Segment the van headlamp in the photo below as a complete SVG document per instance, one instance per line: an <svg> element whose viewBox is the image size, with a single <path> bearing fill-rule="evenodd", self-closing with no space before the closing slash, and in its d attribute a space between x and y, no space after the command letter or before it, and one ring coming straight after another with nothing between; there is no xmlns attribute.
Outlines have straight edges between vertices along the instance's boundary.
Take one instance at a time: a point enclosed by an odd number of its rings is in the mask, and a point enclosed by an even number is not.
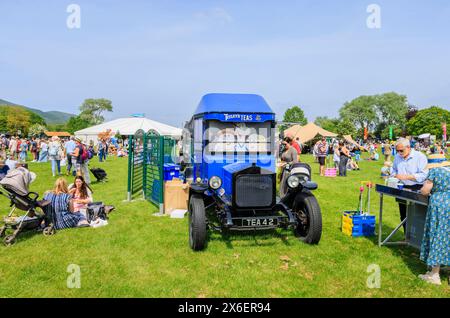
<svg viewBox="0 0 450 318"><path fill-rule="evenodd" d="M222 182L221 178L217 176L212 176L209 181L209 185L212 189L216 190L220 188L222 186Z"/></svg>
<svg viewBox="0 0 450 318"><path fill-rule="evenodd" d="M291 176L287 179L287 183L290 188L294 189L298 187L300 183L300 181L299 177L298 177L294 175L292 176Z"/></svg>

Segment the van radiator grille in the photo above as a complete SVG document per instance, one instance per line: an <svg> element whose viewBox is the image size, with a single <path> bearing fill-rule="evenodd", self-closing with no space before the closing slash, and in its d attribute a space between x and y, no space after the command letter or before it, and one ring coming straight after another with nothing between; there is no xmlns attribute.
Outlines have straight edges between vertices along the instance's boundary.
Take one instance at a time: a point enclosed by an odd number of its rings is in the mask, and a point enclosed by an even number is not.
<svg viewBox="0 0 450 318"><path fill-rule="evenodd" d="M274 194L273 190L273 178L275 178L275 175L239 175L236 179L236 190L235 194L236 198L235 201L237 206L242 208L249 207L269 207L273 203L273 199Z"/></svg>

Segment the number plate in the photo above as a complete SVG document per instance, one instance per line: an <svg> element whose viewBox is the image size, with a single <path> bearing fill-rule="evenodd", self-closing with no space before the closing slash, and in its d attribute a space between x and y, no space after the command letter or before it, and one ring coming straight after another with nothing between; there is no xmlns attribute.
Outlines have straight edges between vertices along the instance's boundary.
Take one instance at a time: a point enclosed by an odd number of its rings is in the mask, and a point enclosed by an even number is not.
<svg viewBox="0 0 450 318"><path fill-rule="evenodd" d="M236 224L242 227L247 227L251 228L258 227L268 227L277 226L278 224L278 219L276 218L244 218L240 220L241 225L240 223L239 225L239 221L238 219L236 223Z"/></svg>

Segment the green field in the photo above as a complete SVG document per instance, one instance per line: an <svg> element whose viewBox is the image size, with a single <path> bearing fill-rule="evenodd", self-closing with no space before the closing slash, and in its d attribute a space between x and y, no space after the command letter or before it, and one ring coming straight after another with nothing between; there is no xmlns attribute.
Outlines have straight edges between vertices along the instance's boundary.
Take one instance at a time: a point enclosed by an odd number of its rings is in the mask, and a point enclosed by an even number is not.
<svg viewBox="0 0 450 318"><path fill-rule="evenodd" d="M322 209L323 219L323 236L319 246L309 246L299 242L291 232L281 230L274 233L240 235L225 237L219 234L212 234L206 252L195 253L189 249L187 219L182 220L153 216L157 209L145 201L126 202L127 159L109 158L107 163L92 162L91 166L101 166L109 173L109 183L93 185L95 200L115 205L117 209L112 213L109 226L96 229L89 228L64 230L51 237L34 234L22 235L13 247L0 247L0 297L264 297L449 297L448 273L443 274L443 286L433 286L420 281L416 276L426 271L426 266L418 259L418 251L403 247L378 247L376 237L353 239L342 234L340 230L340 217L343 210L354 210L357 206L359 182L363 180L380 181L379 174L382 163L361 162L361 171L349 172L349 178L326 179L318 177L318 165L313 163L314 179L320 184L316 194ZM32 186L32 190L42 193L51 188L55 179L51 177L50 164L30 164L30 169L38 174L38 178ZM386 233L397 225L400 217L394 199L386 199L385 219ZM379 265L381 270L381 289L367 288L368 267L371 263ZM81 267L81 289L67 288L68 267L71 263ZM1 215L7 215L8 200L0 199ZM378 196L373 193L372 211L378 212ZM302 156L304 160L310 161L311 157ZM402 239L399 233L395 239Z"/></svg>

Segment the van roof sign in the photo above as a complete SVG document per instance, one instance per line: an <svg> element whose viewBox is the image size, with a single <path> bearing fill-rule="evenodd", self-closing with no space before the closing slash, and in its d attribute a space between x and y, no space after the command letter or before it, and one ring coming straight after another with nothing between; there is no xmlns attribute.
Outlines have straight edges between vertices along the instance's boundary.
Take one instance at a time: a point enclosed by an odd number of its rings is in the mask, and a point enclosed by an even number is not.
<svg viewBox="0 0 450 318"><path fill-rule="evenodd" d="M216 93L203 96L194 114L195 116L197 115L211 113L233 113L235 114L240 113L247 114L251 113L266 114L274 114L274 112L262 96L254 94L219 94Z"/></svg>

